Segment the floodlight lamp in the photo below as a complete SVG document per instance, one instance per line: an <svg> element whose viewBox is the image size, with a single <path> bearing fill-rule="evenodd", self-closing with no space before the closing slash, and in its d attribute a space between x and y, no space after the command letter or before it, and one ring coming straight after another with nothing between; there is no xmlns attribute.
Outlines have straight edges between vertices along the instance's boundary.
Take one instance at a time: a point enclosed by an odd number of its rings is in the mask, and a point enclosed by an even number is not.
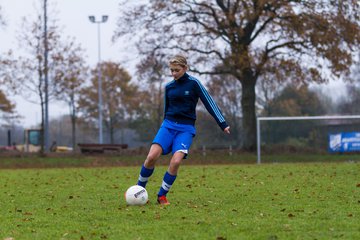
<svg viewBox="0 0 360 240"><path fill-rule="evenodd" d="M89 20L93 23L95 23L95 16L89 16Z"/></svg>
<svg viewBox="0 0 360 240"><path fill-rule="evenodd" d="M108 16L107 15L103 15L102 18L102 22L106 22L108 20Z"/></svg>

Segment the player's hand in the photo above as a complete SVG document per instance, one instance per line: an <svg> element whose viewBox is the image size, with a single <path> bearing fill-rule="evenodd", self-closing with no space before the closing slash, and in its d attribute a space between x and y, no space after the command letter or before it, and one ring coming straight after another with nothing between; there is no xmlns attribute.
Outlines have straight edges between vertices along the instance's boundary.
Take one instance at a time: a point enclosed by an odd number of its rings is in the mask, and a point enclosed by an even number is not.
<svg viewBox="0 0 360 240"><path fill-rule="evenodd" d="M230 127L229 126L225 128L224 131L225 133L230 134Z"/></svg>

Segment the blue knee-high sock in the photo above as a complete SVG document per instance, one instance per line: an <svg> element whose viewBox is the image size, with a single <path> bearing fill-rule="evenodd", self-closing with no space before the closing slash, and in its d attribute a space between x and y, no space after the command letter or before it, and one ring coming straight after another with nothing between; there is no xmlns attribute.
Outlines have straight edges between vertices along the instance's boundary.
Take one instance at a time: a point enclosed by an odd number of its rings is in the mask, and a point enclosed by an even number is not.
<svg viewBox="0 0 360 240"><path fill-rule="evenodd" d="M139 175L139 176L137 185L141 186L145 188L149 178L153 173L154 172L154 168L150 169L151 168L146 168L143 164Z"/></svg>
<svg viewBox="0 0 360 240"><path fill-rule="evenodd" d="M169 191L171 187L176 179L177 176L176 175L172 175L167 172L166 172L163 179L162 186L161 186L159 191L158 196L162 196L167 194Z"/></svg>

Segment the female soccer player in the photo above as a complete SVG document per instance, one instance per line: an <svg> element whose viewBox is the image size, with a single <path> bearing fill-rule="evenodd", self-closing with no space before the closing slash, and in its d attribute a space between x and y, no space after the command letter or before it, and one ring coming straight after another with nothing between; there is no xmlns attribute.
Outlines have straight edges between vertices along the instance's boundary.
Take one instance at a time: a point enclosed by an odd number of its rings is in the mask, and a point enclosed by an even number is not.
<svg viewBox="0 0 360 240"><path fill-rule="evenodd" d="M145 187L154 170L156 161L161 155L165 155L171 152L172 155L168 169L163 178L162 184L158 193L158 203L164 205L169 205L166 195L175 181L181 163L188 155L192 140L196 133L194 125L196 118L196 107L199 97L207 110L214 118L219 126L225 133L230 134L230 128L226 122L220 110L212 98L202 84L195 78L187 74L188 66L186 58L181 55L175 55L169 62L170 71L174 80L167 84L165 88L164 120L153 141L146 159L141 169L137 185Z"/></svg>

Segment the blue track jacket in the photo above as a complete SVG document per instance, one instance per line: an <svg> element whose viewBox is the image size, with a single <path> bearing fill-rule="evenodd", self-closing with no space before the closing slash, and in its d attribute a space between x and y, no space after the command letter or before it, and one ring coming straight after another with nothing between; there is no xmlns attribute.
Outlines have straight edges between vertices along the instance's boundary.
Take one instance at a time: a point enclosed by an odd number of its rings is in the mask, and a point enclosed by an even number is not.
<svg viewBox="0 0 360 240"><path fill-rule="evenodd" d="M196 107L199 97L207 109L207 110L214 118L221 129L224 130L228 125L225 120L220 110L212 98L204 87L200 82L200 81L186 73L179 79L172 81L166 85L165 90L165 98L164 111L165 115L164 118L177 123L194 125L196 118Z"/></svg>

